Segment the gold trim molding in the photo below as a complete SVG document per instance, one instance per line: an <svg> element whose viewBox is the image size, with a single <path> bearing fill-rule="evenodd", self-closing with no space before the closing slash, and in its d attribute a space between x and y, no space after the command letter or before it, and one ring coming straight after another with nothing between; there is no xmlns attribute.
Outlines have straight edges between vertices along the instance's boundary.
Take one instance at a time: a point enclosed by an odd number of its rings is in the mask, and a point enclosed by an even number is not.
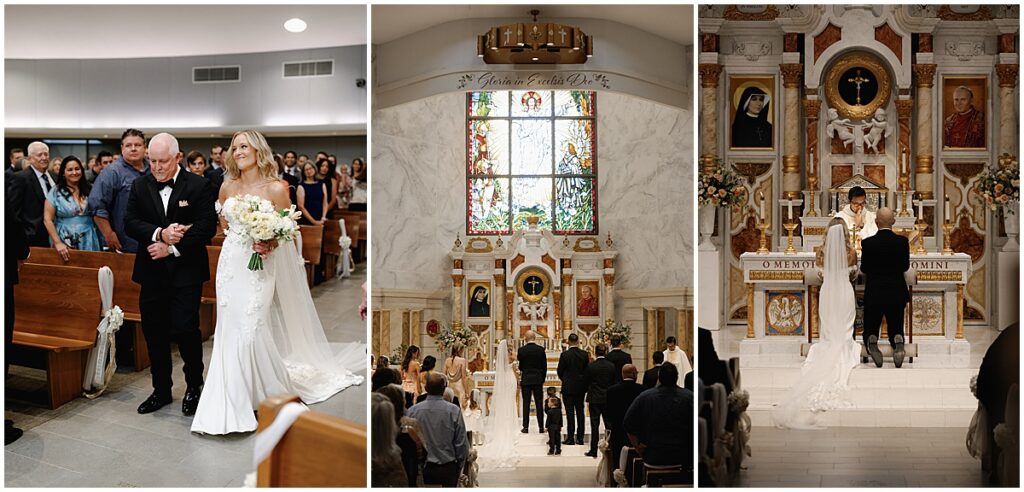
<svg viewBox="0 0 1024 492"><path fill-rule="evenodd" d="M749 272L749 279L752 281L802 281L804 277L804 273L801 271L790 271L768 270L753 270Z"/></svg>
<svg viewBox="0 0 1024 492"><path fill-rule="evenodd" d="M959 282L962 281L962 272L958 271L926 271L922 272L919 272L917 277L919 281Z"/></svg>
<svg viewBox="0 0 1024 492"><path fill-rule="evenodd" d="M719 81L719 77L722 71L722 65L716 64L699 64L699 77L702 88L717 88Z"/></svg>
<svg viewBox="0 0 1024 492"><path fill-rule="evenodd" d="M825 87L825 96L830 106L836 108L841 116L859 120L867 119L872 116L876 110L888 104L892 89L890 76L881 60L877 56L861 51L844 54L838 58L829 69L827 73ZM840 78L848 69L859 67L867 69L878 81L878 91L874 99L867 104L857 105L848 104L839 94L839 88Z"/></svg>
<svg viewBox="0 0 1024 492"><path fill-rule="evenodd" d="M550 290L551 286L551 280L545 271L538 267L532 267L524 270L519 274L516 280L516 293L521 297L528 302L537 302L546 297ZM538 276L544 281L544 285L540 293L536 294L528 294L525 289L525 283L527 278L532 276Z"/></svg>

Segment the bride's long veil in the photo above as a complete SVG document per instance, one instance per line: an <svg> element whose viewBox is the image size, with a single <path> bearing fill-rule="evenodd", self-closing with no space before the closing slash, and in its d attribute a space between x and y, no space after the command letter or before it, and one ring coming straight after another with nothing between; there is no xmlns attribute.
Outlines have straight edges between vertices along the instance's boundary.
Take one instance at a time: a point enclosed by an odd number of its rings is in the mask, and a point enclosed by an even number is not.
<svg viewBox="0 0 1024 492"><path fill-rule="evenodd" d="M309 290L304 273L303 261L293 244L284 243L270 257L275 261L275 300L271 313L271 332L277 349L285 361L293 385L305 403L314 403L322 401L348 386L362 383L363 377L352 373L365 368L366 346L362 343L330 343L327 339Z"/></svg>
<svg viewBox="0 0 1024 492"><path fill-rule="evenodd" d="M495 376L492 396L489 405L489 411L483 426L485 444L478 449L478 463L481 470L515 467L518 461L516 446L519 425L516 410L516 381L515 374L508 359L508 340L501 340L494 358Z"/></svg>
<svg viewBox="0 0 1024 492"><path fill-rule="evenodd" d="M800 377L783 402L773 409L771 415L777 427L812 429L822 427L815 417L818 413L826 410L850 406L845 397L850 372L859 363L860 346L853 338L853 327L856 313L854 291L849 279L849 267L847 263L847 246L843 225L833 225L827 232L825 243L823 284L820 291L819 303L820 327L819 334L820 340L811 347L801 369Z"/></svg>

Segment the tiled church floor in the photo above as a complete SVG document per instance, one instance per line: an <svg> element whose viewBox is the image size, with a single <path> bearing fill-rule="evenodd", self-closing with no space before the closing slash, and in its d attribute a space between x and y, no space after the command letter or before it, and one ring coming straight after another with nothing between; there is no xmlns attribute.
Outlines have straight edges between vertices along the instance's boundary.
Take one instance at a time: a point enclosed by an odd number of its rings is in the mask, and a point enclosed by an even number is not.
<svg viewBox="0 0 1024 492"><path fill-rule="evenodd" d="M585 445L562 445L562 455L554 456L547 456L547 435L536 432L536 423L533 422L531 434L519 435L516 448L520 458L516 469L481 472L477 478L481 487L593 487L597 485L596 477L599 460L584 455L589 449L590 437L589 432L585 438ZM589 417L585 423L589 429Z"/></svg>
<svg viewBox="0 0 1024 492"><path fill-rule="evenodd" d="M181 416L180 400L185 390L180 358L174 355L175 402L152 414L140 416L135 409L151 392L150 371L133 372L131 368L119 368L108 391L95 400L79 398L53 411L35 405L13 400L5 402L5 416L27 432L20 440L5 447L4 460L5 485L9 487L28 486L187 487L196 486L214 487L241 486L245 475L254 469L252 462L253 433L228 436L200 436L189 433L192 418ZM334 280L314 288L312 294L328 338L332 342L365 342L365 323L358 319L358 307L362 298L361 285L366 278L364 263L358 266L353 276L340 281ZM367 384L348 388L327 401L311 406L313 410L337 415L362 424L367 423L366 399ZM39 386L42 372L13 366L6 386L24 389ZM204 343L204 356L208 365L213 339Z"/></svg>
<svg viewBox="0 0 1024 492"><path fill-rule="evenodd" d="M734 486L741 487L978 487L983 485L980 462L969 455L965 445L966 428L862 428L840 427L814 431L782 430L770 427L753 427L751 440L752 456L747 458Z"/></svg>

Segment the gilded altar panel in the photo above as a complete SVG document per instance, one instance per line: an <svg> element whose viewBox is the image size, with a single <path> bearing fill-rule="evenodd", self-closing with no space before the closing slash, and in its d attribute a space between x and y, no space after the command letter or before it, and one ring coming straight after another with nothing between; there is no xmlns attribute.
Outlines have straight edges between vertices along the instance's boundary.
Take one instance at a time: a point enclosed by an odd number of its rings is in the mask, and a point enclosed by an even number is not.
<svg viewBox="0 0 1024 492"><path fill-rule="evenodd" d="M985 319L984 313L987 312L986 293L986 266L979 267L969 276L966 287L966 301L969 306L973 305L974 307L978 308L976 313L972 313L970 318L965 313L965 317L969 319Z"/></svg>
<svg viewBox="0 0 1024 492"><path fill-rule="evenodd" d="M765 311L765 335L770 336L800 336L805 335L805 291L769 291L764 292L766 296Z"/></svg>
<svg viewBox="0 0 1024 492"><path fill-rule="evenodd" d="M745 297L746 295L743 275L743 271L739 268L730 265L729 282L729 306L736 306L745 303Z"/></svg>
<svg viewBox="0 0 1024 492"><path fill-rule="evenodd" d="M915 292L913 298L913 332L914 336L944 336L945 315L944 292Z"/></svg>

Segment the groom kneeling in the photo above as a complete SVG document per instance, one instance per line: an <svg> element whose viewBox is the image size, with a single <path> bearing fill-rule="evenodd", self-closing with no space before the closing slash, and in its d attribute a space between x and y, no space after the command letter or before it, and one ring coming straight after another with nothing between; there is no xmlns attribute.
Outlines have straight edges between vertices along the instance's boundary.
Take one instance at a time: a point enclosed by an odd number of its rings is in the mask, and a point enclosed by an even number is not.
<svg viewBox="0 0 1024 492"><path fill-rule="evenodd" d="M882 355L877 345L882 317L886 320L889 340L893 350L893 359L896 367L901 368L905 356L904 343L904 310L909 297L904 274L909 268L909 243L906 237L895 234L891 229L895 221L894 212L888 208L880 208L876 216L877 234L862 241L861 271L866 275L864 299L864 323L863 336L866 348L877 368L882 366Z"/></svg>

